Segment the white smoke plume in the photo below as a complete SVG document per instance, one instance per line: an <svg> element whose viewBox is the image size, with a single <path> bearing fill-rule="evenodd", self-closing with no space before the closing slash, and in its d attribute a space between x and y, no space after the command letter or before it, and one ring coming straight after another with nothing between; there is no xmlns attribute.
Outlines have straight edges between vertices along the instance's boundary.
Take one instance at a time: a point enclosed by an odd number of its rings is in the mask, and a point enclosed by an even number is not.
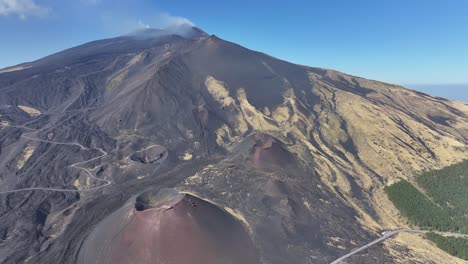
<svg viewBox="0 0 468 264"><path fill-rule="evenodd" d="M142 29L146 29L150 28L150 25L145 23L141 20L139 20L138 23L138 28Z"/></svg>
<svg viewBox="0 0 468 264"><path fill-rule="evenodd" d="M161 11L155 11L151 14L139 15L138 12L134 12L130 11L126 13L112 12L109 11L101 16L101 21L104 27L113 35L125 35L137 31L148 29L159 29L170 30L183 27L187 28L195 26L195 23L184 17L170 15L169 13Z"/></svg>
<svg viewBox="0 0 468 264"><path fill-rule="evenodd" d="M193 22L186 18L177 16L173 16L169 14L165 13L164 13L157 15L156 22L159 22L160 26L160 27L165 28L175 27L183 25L185 25L196 26Z"/></svg>

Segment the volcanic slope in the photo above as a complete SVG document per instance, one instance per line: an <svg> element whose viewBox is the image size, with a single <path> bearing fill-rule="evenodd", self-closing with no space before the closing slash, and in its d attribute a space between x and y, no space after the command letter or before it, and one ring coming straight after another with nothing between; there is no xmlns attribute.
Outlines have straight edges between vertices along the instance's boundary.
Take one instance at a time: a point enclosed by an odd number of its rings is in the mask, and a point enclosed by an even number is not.
<svg viewBox="0 0 468 264"><path fill-rule="evenodd" d="M86 240L80 253L79 263L192 263L196 264L239 263L260 263L254 246L245 228L233 217L214 205L200 199L187 194L182 194L170 189L162 189L157 192L149 190L133 198L124 206L100 223Z"/></svg>
<svg viewBox="0 0 468 264"><path fill-rule="evenodd" d="M411 181L411 175L424 170L444 167L468 158L468 105L434 97L397 86L343 74L335 71L292 64L206 34L197 28L184 28L183 33L171 34L166 31L152 31L89 43L0 72L0 263L78 263L96 226L101 225L123 208L127 201L151 187L156 189L170 187L216 207L209 214L221 214L237 228L241 226L252 245L251 250L260 263L328 263L377 238L382 229L395 229L405 225L385 195L382 187L400 177ZM390 240L383 246L377 245L346 260L352 263L388 263L401 261L409 257L422 263L432 263L443 254L436 250L420 250L404 236L394 243ZM3 192L31 187L71 190L66 192L39 190L8 193ZM131 239L145 230L145 225L134 225ZM23 136L34 128L36 140ZM139 260L141 251L135 250L128 253ZM175 228L179 221L167 221L168 228ZM115 247L125 245L123 237ZM453 257L442 255L444 259L456 261ZM109 184L98 189L104 179ZM200 209L186 207L182 212ZM72 168L78 162L83 169Z"/></svg>

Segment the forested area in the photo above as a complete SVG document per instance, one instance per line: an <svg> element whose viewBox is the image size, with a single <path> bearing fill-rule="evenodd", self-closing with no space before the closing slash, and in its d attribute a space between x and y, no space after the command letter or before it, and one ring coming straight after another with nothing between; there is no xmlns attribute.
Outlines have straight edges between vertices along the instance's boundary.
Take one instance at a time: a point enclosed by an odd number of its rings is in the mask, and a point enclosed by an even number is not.
<svg viewBox="0 0 468 264"><path fill-rule="evenodd" d="M390 186L384 187L390 199L396 206L400 210L402 215L409 219L411 223L425 229L444 231L449 231L468 234L468 161L460 163L440 170L436 170L424 173L416 178L418 185L424 189L428 197L419 191L410 183L404 180Z"/></svg>
<svg viewBox="0 0 468 264"><path fill-rule="evenodd" d="M463 162L440 170L429 171L416 178L417 182L420 187L422 187L435 203L439 204L453 221L450 226L450 230L456 231L462 233L468 234L468 161Z"/></svg>
<svg viewBox="0 0 468 264"><path fill-rule="evenodd" d="M418 226L423 229L427 229L431 230L433 229L441 231L452 231L452 221L448 213L443 210L443 209L432 202L412 185L408 182L402 179L401 181L390 186L386 186L385 189L390 199L400 211L402 215L408 219L413 224Z"/></svg>
<svg viewBox="0 0 468 264"><path fill-rule="evenodd" d="M447 231L451 232L468 234L468 161L463 162L440 170L435 170L424 173L417 177L416 181L419 186L424 189L425 194L422 193L408 181L402 180L390 186L386 186L385 190L389 198L401 212L402 216L406 217L410 223L419 227L425 230ZM468 239L441 236L434 233L430 233L426 236L435 243L442 249L455 256L468 260Z"/></svg>
<svg viewBox="0 0 468 264"><path fill-rule="evenodd" d="M431 232L431 233L426 234L426 237L432 241L440 248L452 255L463 259L468 260L468 239L464 238L449 237L445 237Z"/></svg>

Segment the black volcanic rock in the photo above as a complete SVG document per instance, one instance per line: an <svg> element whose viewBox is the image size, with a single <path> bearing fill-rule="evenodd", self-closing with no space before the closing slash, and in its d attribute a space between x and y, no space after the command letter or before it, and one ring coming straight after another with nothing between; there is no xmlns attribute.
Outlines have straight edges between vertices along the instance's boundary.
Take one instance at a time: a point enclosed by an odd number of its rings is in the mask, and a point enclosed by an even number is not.
<svg viewBox="0 0 468 264"><path fill-rule="evenodd" d="M383 185L397 177L407 177L411 172L444 166L468 157L468 109L466 105L419 94L401 87L351 76L334 71L292 64L206 34L197 28L185 27L170 33L154 30L140 32L144 37L126 36L87 43L0 73L0 263L115 263L167 261L201 263L327 263L378 237L382 229L396 228L388 225L385 200L378 195ZM352 258L355 263L391 263L399 260L392 250L377 245ZM156 193L163 188L175 188L178 192ZM7 192L31 187L40 189Z"/></svg>

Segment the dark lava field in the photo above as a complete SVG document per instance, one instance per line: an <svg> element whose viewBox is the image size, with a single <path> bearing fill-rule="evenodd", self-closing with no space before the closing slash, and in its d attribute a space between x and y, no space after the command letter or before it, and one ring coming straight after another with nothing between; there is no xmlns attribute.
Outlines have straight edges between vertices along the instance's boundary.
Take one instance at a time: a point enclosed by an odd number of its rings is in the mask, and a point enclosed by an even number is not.
<svg viewBox="0 0 468 264"><path fill-rule="evenodd" d="M126 36L90 42L8 70L0 71L0 263L204 263L208 264L255 263L329 263L355 248L379 237L382 230L397 228L399 223L388 221L389 202L380 195L383 186L397 177L406 177L405 172L447 165L468 157L468 106L408 90L402 87L364 79L329 70L292 64L209 35L197 28L188 27L177 34L153 29ZM416 254L407 245L388 242L368 249L348 259L349 263L392 263L399 258ZM403 255L394 255L395 249Z"/></svg>

